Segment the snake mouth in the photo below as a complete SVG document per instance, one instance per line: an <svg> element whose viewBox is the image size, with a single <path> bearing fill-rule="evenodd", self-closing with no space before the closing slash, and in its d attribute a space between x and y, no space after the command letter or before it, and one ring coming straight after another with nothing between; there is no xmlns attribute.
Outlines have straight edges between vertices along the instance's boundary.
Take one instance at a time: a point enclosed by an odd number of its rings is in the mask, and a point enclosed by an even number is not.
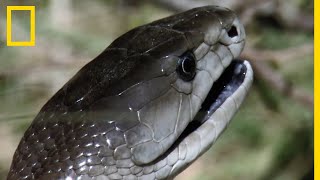
<svg viewBox="0 0 320 180"><path fill-rule="evenodd" d="M234 100L236 104L240 104L244 97L240 98L239 100L232 97L242 84L248 85L244 82L247 76L248 66L251 71L251 67L247 61L240 60L236 59L231 62L229 66L225 69L218 79L214 82L208 94L202 104L200 109L197 113L192 121L188 125L179 137L176 142L178 143L185 139L188 135L195 131L209 119L215 113L218 108L224 108L224 102L229 98ZM237 106L235 110L233 111L237 111L238 106ZM242 94L239 95L242 96Z"/></svg>
<svg viewBox="0 0 320 180"><path fill-rule="evenodd" d="M201 106L201 108L196 115L193 121L202 124L223 104L226 100L228 98L238 89L243 82L245 78L247 70L246 66L242 60L233 60L230 65L226 68L217 81L215 81L208 94L206 98L203 102Z"/></svg>
<svg viewBox="0 0 320 180"><path fill-rule="evenodd" d="M200 109L181 134L166 152L157 158L157 162L165 157L167 157L175 151L181 152L181 160L174 165L171 173L173 174L177 173L187 167L185 164L189 164L196 159L208 149L216 140L223 131L230 120L237 110L244 99L253 80L253 72L251 66L248 61L238 60L232 60L229 66L225 69L217 80L213 84L202 104ZM182 152L188 152L184 156Z"/></svg>

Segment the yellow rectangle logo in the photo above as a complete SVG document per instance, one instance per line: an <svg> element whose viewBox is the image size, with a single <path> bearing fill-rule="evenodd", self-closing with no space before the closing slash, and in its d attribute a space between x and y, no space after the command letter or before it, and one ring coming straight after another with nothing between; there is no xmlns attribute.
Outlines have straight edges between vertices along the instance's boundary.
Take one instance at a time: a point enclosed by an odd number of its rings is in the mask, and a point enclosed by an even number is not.
<svg viewBox="0 0 320 180"><path fill-rule="evenodd" d="M7 6L7 46L35 46L35 6ZM12 41L12 11L30 11L30 41Z"/></svg>

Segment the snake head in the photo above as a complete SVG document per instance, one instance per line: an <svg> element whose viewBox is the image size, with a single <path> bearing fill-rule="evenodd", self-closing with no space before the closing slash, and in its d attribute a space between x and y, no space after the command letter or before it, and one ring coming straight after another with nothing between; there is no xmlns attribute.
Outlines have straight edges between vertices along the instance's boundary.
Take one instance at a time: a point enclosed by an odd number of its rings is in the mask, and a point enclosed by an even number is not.
<svg viewBox="0 0 320 180"><path fill-rule="evenodd" d="M35 179L84 178L106 177L110 179L120 178L165 179L174 177L204 153L217 139L240 106L247 93L253 78L251 66L247 61L236 60L243 49L245 42L245 31L235 14L229 9L213 6L207 6L194 9L159 20L136 28L119 37L104 51L97 57L86 65L45 104L25 134L15 154L8 179L15 179L19 177Z"/></svg>

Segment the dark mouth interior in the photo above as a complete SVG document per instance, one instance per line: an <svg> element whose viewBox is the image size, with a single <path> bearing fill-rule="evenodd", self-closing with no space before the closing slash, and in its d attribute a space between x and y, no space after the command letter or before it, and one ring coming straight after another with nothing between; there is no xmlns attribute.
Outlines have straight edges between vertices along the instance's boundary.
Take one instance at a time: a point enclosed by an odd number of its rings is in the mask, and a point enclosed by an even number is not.
<svg viewBox="0 0 320 180"><path fill-rule="evenodd" d="M201 108L195 116L194 120L190 122L186 128L177 140L179 144L182 140L199 127L222 105L224 101L234 93L243 82L245 78L247 69L242 60L233 60L229 66L225 70L221 75L217 81L215 81L201 107Z"/></svg>
<svg viewBox="0 0 320 180"><path fill-rule="evenodd" d="M199 127L222 105L224 101L234 93L243 82L246 75L247 68L243 63L245 62L241 60L233 60L229 66L225 70L221 75L217 81L215 81L201 107L201 108L196 115L194 119L190 122L186 128L179 137L169 149L163 154L154 161L160 161L176 148L183 139L193 132Z"/></svg>

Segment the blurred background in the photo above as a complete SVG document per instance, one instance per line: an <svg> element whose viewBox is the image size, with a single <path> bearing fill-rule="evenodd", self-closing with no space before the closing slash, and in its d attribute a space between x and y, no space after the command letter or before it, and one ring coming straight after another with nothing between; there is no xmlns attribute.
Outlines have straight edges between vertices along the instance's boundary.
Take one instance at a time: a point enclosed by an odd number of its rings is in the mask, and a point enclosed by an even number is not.
<svg viewBox="0 0 320 180"><path fill-rule="evenodd" d="M115 38L132 28L166 16L198 6L207 5L218 5L227 7L237 12L245 26L247 34L247 43L241 58L249 59L254 67L255 75L255 80L247 99L225 132L211 149L176 178L180 180L193 180L197 179L206 180L216 179L223 180L241 179L282 180L306 180L313 179L313 47L313 0L223 0L181 0L177 1L163 0L60 0L49 0L45 1L31 0L9 0L0 2L0 147L0 179L5 179L13 154L22 135L44 103L69 79L85 64L102 52ZM36 5L36 47L6 47L6 9L7 5ZM17 11L12 14L13 40L29 40L29 12Z"/></svg>

